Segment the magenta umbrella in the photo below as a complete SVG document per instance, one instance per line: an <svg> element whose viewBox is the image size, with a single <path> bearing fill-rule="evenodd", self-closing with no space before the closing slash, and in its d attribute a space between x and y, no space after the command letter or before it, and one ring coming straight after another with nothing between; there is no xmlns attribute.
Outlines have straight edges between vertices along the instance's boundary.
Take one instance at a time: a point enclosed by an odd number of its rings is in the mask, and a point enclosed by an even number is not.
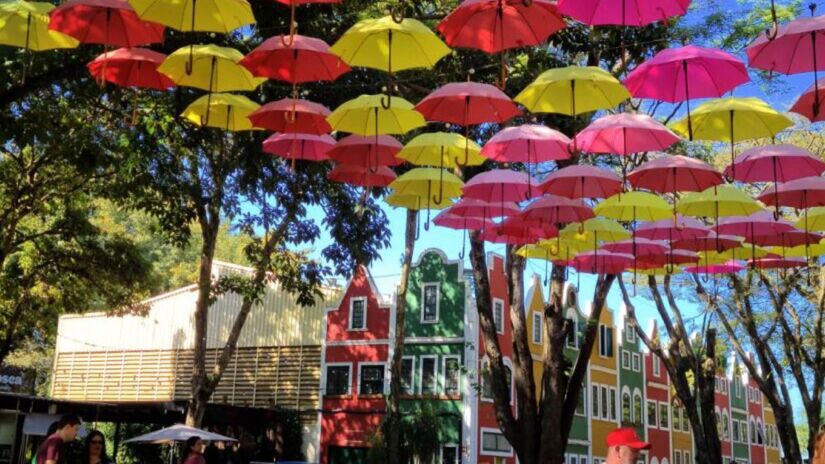
<svg viewBox="0 0 825 464"><path fill-rule="evenodd" d="M364 166L349 164L338 164L327 174L327 178L335 182L344 183L365 187L386 187L397 178L395 174L390 168L384 166L379 166L375 172Z"/></svg>
<svg viewBox="0 0 825 464"><path fill-rule="evenodd" d="M327 153L335 144L335 140L328 135L324 135L302 134L295 133L291 134L275 134L266 139L263 144L263 151L287 159L293 160L293 165L296 160L314 161L315 162L329 159Z"/></svg>
<svg viewBox="0 0 825 464"><path fill-rule="evenodd" d="M808 264L804 258L785 258L773 255L770 255L765 257L756 259L748 260L748 264L754 267L762 269L788 269L802 267L804 267Z"/></svg>
<svg viewBox="0 0 825 464"><path fill-rule="evenodd" d="M697 252L712 251L722 252L731 249L740 247L742 245L743 237L719 235L711 231L707 236L701 236L691 237L675 240L672 245L673 249L683 249Z"/></svg>
<svg viewBox="0 0 825 464"><path fill-rule="evenodd" d="M484 200L480 200L473 198L464 197L449 208L451 214L468 217L481 218L484 220L500 217L509 217L519 215L521 211L517 203L513 201L505 201L503 205L499 202L491 202Z"/></svg>
<svg viewBox="0 0 825 464"><path fill-rule="evenodd" d="M744 62L722 50L689 45L684 47L663 50L640 65L628 75L624 82L633 97L653 99L671 103L687 102L689 139L692 139L692 122L690 116L690 100L698 98L718 98L740 85L750 81Z"/></svg>
<svg viewBox="0 0 825 464"><path fill-rule="evenodd" d="M795 227L794 229L775 236L759 236L755 237L756 245L761 246L774 246L784 248L791 248L799 246L809 246L819 243L824 237L816 232L806 232Z"/></svg>
<svg viewBox="0 0 825 464"><path fill-rule="evenodd" d="M251 113L248 117L253 126L270 130L275 132L290 133L304 133L320 135L329 133L332 129L326 118L330 115L330 110L323 105L309 101L300 99L287 98L267 103Z"/></svg>
<svg viewBox="0 0 825 464"><path fill-rule="evenodd" d="M463 189L464 197L491 202L499 202L503 213L505 202L513 201L518 202L530 199L530 186L532 182L528 174L507 169L495 169L475 176L464 185Z"/></svg>
<svg viewBox="0 0 825 464"><path fill-rule="evenodd" d="M466 237L467 230L486 230L495 228L497 225L490 220L482 218L469 216L455 213L452 209L454 207L450 207L439 213L434 219L433 223L441 227L449 228L463 231L462 240L462 249L459 255L459 259L463 260L465 255Z"/></svg>
<svg viewBox="0 0 825 464"><path fill-rule="evenodd" d="M556 226L576 222L583 222L596 216L592 209L580 199L570 199L565 197L554 195L545 195L528 205L521 214L521 218L527 223L541 225L551 225Z"/></svg>
<svg viewBox="0 0 825 464"><path fill-rule="evenodd" d="M481 232L481 238L485 241L493 243L499 243L511 245L524 245L536 243L546 236L553 236L552 230L547 231L533 227L524 227L523 224L512 223L508 225L506 220L504 223L487 228Z"/></svg>
<svg viewBox="0 0 825 464"><path fill-rule="evenodd" d="M377 166L395 166L403 163L404 161L394 156L403 149L403 145L390 135L369 136L351 135L340 140L328 152L329 158L339 163L354 164L370 168Z"/></svg>
<svg viewBox="0 0 825 464"><path fill-rule="evenodd" d="M647 115L642 114L621 113L601 117L577 134L573 142L577 149L591 153L626 155L643 152L664 150L671 146L679 141L679 137L664 125Z"/></svg>
<svg viewBox="0 0 825 464"><path fill-rule="evenodd" d="M825 121L825 113L814 114L813 109L816 101L822 101L825 90L825 79L820 79L819 81L811 85L797 100L790 109L789 111L802 115L812 122L820 122Z"/></svg>
<svg viewBox="0 0 825 464"><path fill-rule="evenodd" d="M790 222L780 219L776 219L773 213L766 211L760 211L748 216L733 216L720 219L715 228L716 232L721 235L730 235L743 237L746 242L750 243L753 251L759 242L760 237L775 237L796 230L794 226Z"/></svg>
<svg viewBox="0 0 825 464"><path fill-rule="evenodd" d="M708 164L700 160L679 155L672 155L663 154L659 157L647 162L630 172L627 176L629 182L635 188L647 189L657 193L669 193L673 195L674 211L675 215L675 208L677 192L700 192L723 183L722 175L714 168Z"/></svg>
<svg viewBox="0 0 825 464"><path fill-rule="evenodd" d="M733 274L745 270L744 266L736 261L730 260L724 264L712 265L703 265L693 266L684 268L684 272L695 274Z"/></svg>
<svg viewBox="0 0 825 464"><path fill-rule="evenodd" d="M588 165L574 165L559 170L549 175L539 186L540 192L574 199L579 198L606 198L622 192L622 182L618 176L608 170Z"/></svg>
<svg viewBox="0 0 825 464"><path fill-rule="evenodd" d="M670 248L662 241L645 239L634 237L630 240L626 240L608 243L602 245L602 250L608 252L630 254L633 258L633 277L634 291L635 293L636 276L636 272L638 261L642 258L650 256L663 255Z"/></svg>
<svg viewBox="0 0 825 464"><path fill-rule="evenodd" d="M498 225L498 232L501 234L507 234L517 236L522 233L530 237L536 238L539 240L534 240L530 243L535 243L539 241L558 237L559 231L555 226L548 224L544 224L540 225L526 222L519 216L513 216L506 219Z"/></svg>
<svg viewBox="0 0 825 464"><path fill-rule="evenodd" d="M666 219L645 223L638 227L634 232L634 237L655 240L666 240L668 244L668 248L672 250L676 241L707 237L712 231L700 221L694 218L677 215L672 219ZM669 269L672 273L673 266L681 263L672 260L667 262L669 265ZM673 259L678 258L675 253L670 253L665 257Z"/></svg>
<svg viewBox="0 0 825 464"><path fill-rule="evenodd" d="M639 27L666 20L671 17L685 15L691 0L558 0L558 8L560 13L590 26L605 25L628 26Z"/></svg>
<svg viewBox="0 0 825 464"><path fill-rule="evenodd" d="M620 274L633 265L634 259L633 255L622 253L615 253L604 251L595 252L595 251L579 253L571 260L571 264L577 271L592 274Z"/></svg>
<svg viewBox="0 0 825 464"><path fill-rule="evenodd" d="M680 249L667 249L664 253L658 254L650 254L638 257L637 264L641 269L648 268L657 268L667 266L670 273L674 271L674 266L694 263L698 262L700 258L697 252Z"/></svg>

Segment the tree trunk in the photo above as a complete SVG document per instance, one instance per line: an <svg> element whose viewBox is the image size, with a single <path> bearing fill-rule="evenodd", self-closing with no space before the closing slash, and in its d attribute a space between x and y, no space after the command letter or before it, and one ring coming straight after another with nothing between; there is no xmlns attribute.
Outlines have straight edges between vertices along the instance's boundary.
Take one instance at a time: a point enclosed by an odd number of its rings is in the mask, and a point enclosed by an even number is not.
<svg viewBox="0 0 825 464"><path fill-rule="evenodd" d="M699 461L722 464L722 455L721 444L716 424L715 407L716 345L717 330L710 327L705 334L705 357L702 361L699 375L697 375L697 386L702 424L705 428L702 432L705 441L703 445L707 461Z"/></svg>
<svg viewBox="0 0 825 464"><path fill-rule="evenodd" d="M394 329L394 349L391 363L390 386L390 392L388 404L389 428L388 447L390 456L400 456L401 443L400 430L400 397L402 393L401 376L401 368L404 346L404 330L406 311L406 297L412 260L414 252L417 219L419 212L415 210L408 210L406 219L405 246L401 274L396 300L396 317Z"/></svg>

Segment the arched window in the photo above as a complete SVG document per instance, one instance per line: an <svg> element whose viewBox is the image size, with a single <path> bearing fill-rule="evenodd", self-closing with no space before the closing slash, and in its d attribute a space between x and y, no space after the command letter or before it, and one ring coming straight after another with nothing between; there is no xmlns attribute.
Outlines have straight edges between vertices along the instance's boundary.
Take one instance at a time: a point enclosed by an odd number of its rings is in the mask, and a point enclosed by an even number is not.
<svg viewBox="0 0 825 464"><path fill-rule="evenodd" d="M724 422L722 419L720 412L717 408L714 412L716 420L717 431L720 436L724 438L724 434L723 432L724 430L723 426Z"/></svg>
<svg viewBox="0 0 825 464"><path fill-rule="evenodd" d="M482 361L481 366L480 378L481 384L481 398L488 400L492 400L493 398L491 380L491 374L489 365L489 361L485 359Z"/></svg>
<svg viewBox="0 0 825 464"><path fill-rule="evenodd" d="M625 426L632 422L632 407L631 396L629 391L622 391L622 422Z"/></svg>
<svg viewBox="0 0 825 464"><path fill-rule="evenodd" d="M756 423L752 418L750 421L750 443L754 444L757 443Z"/></svg>
<svg viewBox="0 0 825 464"><path fill-rule="evenodd" d="M505 380L507 387L507 398L508 402L512 402L512 392L513 388L512 379L512 370L510 366L505 364L504 366L505 374Z"/></svg>
<svg viewBox="0 0 825 464"><path fill-rule="evenodd" d="M643 401L641 393L638 389L634 391L633 406L633 420L634 424L639 425L643 425Z"/></svg>
<svg viewBox="0 0 825 464"><path fill-rule="evenodd" d="M722 434L723 439L727 440L730 438L729 431L729 422L727 412L727 410L723 410L723 414L721 419L722 429Z"/></svg>

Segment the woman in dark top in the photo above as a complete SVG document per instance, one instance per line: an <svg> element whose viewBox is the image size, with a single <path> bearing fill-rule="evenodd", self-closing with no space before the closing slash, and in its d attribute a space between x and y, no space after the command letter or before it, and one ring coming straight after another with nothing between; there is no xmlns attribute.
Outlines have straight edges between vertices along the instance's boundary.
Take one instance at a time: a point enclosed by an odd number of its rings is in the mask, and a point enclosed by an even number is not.
<svg viewBox="0 0 825 464"><path fill-rule="evenodd" d="M185 452L186 456L182 463L183 464L207 464L203 455L205 447L204 441L199 436L191 436L185 443Z"/></svg>
<svg viewBox="0 0 825 464"><path fill-rule="evenodd" d="M106 454L105 436L99 430L91 430L88 434L85 440L85 444L84 448L83 457L80 464L114 464L114 461L109 458Z"/></svg>

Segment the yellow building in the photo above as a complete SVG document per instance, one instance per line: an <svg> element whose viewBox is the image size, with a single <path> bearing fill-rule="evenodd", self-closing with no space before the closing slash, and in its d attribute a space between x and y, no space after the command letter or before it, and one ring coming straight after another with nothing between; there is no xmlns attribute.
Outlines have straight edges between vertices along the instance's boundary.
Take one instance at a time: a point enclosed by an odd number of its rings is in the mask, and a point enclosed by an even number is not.
<svg viewBox="0 0 825 464"><path fill-rule="evenodd" d="M588 394L590 413L591 429L592 464L601 464L607 455L606 438L609 433L619 426L618 399L617 351L614 321L614 313L606 307L601 311L596 342L591 356L590 371L590 380ZM589 303L585 316L592 314L592 303Z"/></svg>
<svg viewBox="0 0 825 464"><path fill-rule="evenodd" d="M534 275L528 290L526 303L527 319L527 329L529 336L529 347L533 360L533 373L536 389L536 398L540 400L541 388L541 383L543 368L542 362L543 354L544 335L543 318L545 302L543 293L542 284L538 276Z"/></svg>
<svg viewBox="0 0 825 464"><path fill-rule="evenodd" d="M686 411L676 399L675 391L670 391L670 397L675 400L671 402L671 416L670 420L672 457L670 462L673 464L683 464L694 463L694 449L690 426Z"/></svg>
<svg viewBox="0 0 825 464"><path fill-rule="evenodd" d="M763 410L765 429L765 439L766 445L765 449L766 455L766 464L779 464L782 462L780 453L781 445L778 435L778 431L775 424L775 417L772 409L770 405L763 395Z"/></svg>

